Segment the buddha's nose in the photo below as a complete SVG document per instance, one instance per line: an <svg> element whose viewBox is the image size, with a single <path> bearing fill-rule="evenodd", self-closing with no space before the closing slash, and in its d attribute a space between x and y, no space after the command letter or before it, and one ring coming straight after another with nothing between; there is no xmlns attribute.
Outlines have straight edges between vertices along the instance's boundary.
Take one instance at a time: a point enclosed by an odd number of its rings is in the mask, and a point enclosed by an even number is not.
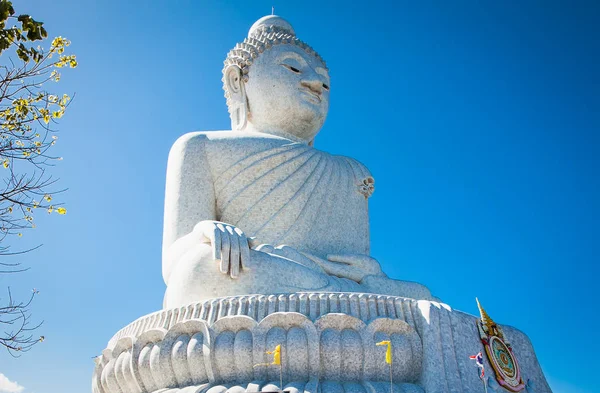
<svg viewBox="0 0 600 393"><path fill-rule="evenodd" d="M301 81L301 85L309 89L316 94L321 95L323 90L323 82L318 78L314 77L312 78L308 78L304 79Z"/></svg>

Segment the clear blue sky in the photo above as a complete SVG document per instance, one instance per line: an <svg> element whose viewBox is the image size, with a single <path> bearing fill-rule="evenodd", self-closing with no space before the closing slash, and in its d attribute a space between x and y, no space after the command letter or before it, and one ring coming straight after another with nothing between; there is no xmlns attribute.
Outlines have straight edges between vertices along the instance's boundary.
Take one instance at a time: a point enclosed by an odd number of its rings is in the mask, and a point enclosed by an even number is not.
<svg viewBox="0 0 600 393"><path fill-rule="evenodd" d="M164 290L160 259L165 169L168 150L177 137L189 131L229 129L229 122L220 82L222 62L229 48L243 39L250 25L275 5L276 13L290 20L300 38L313 46L329 63L332 89L330 115L315 145L320 149L357 158L368 166L376 179L376 191L371 200L372 253L391 277L422 282L453 308L476 314L475 295L497 322L516 326L530 336L554 392L600 392L595 337L600 320L598 307L600 195L600 39L600 7L592 1L426 1L422 2L222 1L34 1L16 3L16 8L46 22L49 34L68 36L79 61L78 69L63 74L62 91L77 95L63 120L57 152L65 158L53 171L70 190L63 195L69 214L38 218L38 228L13 241L15 248L44 243L42 248L18 259L32 269L19 275L0 277L0 289L10 285L15 295L25 297L34 286L41 291L34 305L34 319L46 321L39 332L48 339L18 360L0 352L0 373L24 387L23 393L77 393L90 391L93 360L116 331L141 315L160 309Z"/></svg>

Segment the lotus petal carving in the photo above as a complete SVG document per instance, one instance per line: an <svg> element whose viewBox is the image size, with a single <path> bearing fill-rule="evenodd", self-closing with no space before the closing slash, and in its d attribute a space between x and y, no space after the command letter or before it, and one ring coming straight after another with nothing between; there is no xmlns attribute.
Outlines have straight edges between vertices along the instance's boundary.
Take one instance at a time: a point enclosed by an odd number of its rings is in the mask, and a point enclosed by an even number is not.
<svg viewBox="0 0 600 393"><path fill-rule="evenodd" d="M284 385L298 391L310 390L308 385L316 383L321 391L351 392L378 391L379 382L389 388L389 370L380 347L376 347L375 343L382 340L391 340L393 344L393 374L398 391L414 392L423 390L414 384L419 380L423 358L421 339L414 328L403 320L384 317L376 318L366 322L355 316L339 313L325 313L314 320L299 311L272 311L258 322L249 315L226 315L211 322L192 318L170 324L168 329L147 322L148 329L140 328L136 335L123 335L112 342L97 360L93 380L93 393L154 392L163 389L175 392L260 391L279 385L279 368L275 366L253 367L270 361L265 352L281 344L282 372Z"/></svg>

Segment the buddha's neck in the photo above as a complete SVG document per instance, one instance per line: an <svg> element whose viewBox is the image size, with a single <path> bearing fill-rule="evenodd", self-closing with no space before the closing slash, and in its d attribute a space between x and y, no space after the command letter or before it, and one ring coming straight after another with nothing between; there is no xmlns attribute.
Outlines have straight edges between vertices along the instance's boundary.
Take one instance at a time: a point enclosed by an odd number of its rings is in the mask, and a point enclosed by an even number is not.
<svg viewBox="0 0 600 393"><path fill-rule="evenodd" d="M296 142L306 144L310 142L291 134L281 130L263 129L258 129L250 123L248 123L243 131L261 133L281 137Z"/></svg>

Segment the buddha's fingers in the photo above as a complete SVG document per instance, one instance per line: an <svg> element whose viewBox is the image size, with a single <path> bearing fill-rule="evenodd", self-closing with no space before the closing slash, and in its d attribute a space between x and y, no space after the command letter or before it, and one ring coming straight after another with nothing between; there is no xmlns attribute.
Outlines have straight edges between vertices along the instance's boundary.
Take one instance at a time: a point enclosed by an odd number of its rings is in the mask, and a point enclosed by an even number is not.
<svg viewBox="0 0 600 393"><path fill-rule="evenodd" d="M312 260L302 253L298 251L294 248L286 245L280 245L275 248L274 253L283 257L291 260L302 265L317 271L325 272L321 265Z"/></svg>
<svg viewBox="0 0 600 393"><path fill-rule="evenodd" d="M216 225L222 229L221 234L221 247L220 270L221 273L226 274L229 272L230 259L230 255L231 245L229 233L225 229L221 223Z"/></svg>
<svg viewBox="0 0 600 393"><path fill-rule="evenodd" d="M219 229L217 225L214 225L211 236L210 235L210 240L212 244L213 257L215 261L220 260L221 258L222 237L221 232L222 234L221 229Z"/></svg>
<svg viewBox="0 0 600 393"><path fill-rule="evenodd" d="M230 276L235 279L239 276L240 266L240 245L239 238L238 234L234 232L233 228L231 226L227 226L226 228L229 234L230 244Z"/></svg>
<svg viewBox="0 0 600 393"><path fill-rule="evenodd" d="M267 244L261 244L252 249L254 249L256 251L272 254L275 248L271 245Z"/></svg>
<svg viewBox="0 0 600 393"><path fill-rule="evenodd" d="M362 276L369 274L376 275L383 275L379 262L375 259L367 255L357 254L331 254L327 255L327 259L335 263L342 263L347 265L352 268Z"/></svg>
<svg viewBox="0 0 600 393"><path fill-rule="evenodd" d="M334 262L341 263L349 265L361 267L365 265L365 258L363 255L351 254L327 254L327 260Z"/></svg>
<svg viewBox="0 0 600 393"><path fill-rule="evenodd" d="M235 232L239 237L240 259L240 270L243 270L244 268L249 266L250 260L250 256L249 241L245 234L239 229L235 227Z"/></svg>
<svg viewBox="0 0 600 393"><path fill-rule="evenodd" d="M249 247L252 249L255 249L261 245L263 244L255 237L248 237L247 239Z"/></svg>
<svg viewBox="0 0 600 393"><path fill-rule="evenodd" d="M303 255L307 258L315 263L320 266L327 272L326 265L330 264L329 263L329 262L321 258L311 254L309 253L301 252L299 253Z"/></svg>
<svg viewBox="0 0 600 393"><path fill-rule="evenodd" d="M314 262L321 266L327 274L333 275L344 278L348 278L357 282L361 280L362 276L357 268L343 263L326 260L310 254L306 253L301 253Z"/></svg>
<svg viewBox="0 0 600 393"><path fill-rule="evenodd" d="M343 278L347 278L352 280L358 282L362 279L362 276L356 267L351 266L342 264L335 262L328 262L323 268L328 274Z"/></svg>

